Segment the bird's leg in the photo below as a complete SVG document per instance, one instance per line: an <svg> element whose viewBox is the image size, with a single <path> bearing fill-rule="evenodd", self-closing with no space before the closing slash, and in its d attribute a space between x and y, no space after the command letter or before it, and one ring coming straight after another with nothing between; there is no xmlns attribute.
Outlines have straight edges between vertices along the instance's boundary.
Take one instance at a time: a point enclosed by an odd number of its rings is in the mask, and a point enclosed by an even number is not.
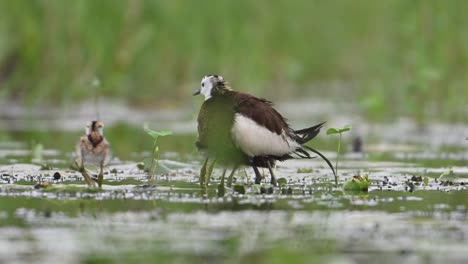
<svg viewBox="0 0 468 264"><path fill-rule="evenodd" d="M218 186L218 197L223 197L224 195L225 190L224 185L225 173L226 175L227 169L224 169L223 172L221 179L221 181L219 185Z"/></svg>
<svg viewBox="0 0 468 264"><path fill-rule="evenodd" d="M88 174L84 166L84 154L82 150L81 160L80 163L79 170L85 180L86 183L91 187L95 187L95 183L94 182Z"/></svg>
<svg viewBox="0 0 468 264"><path fill-rule="evenodd" d="M274 171L272 167L272 163L271 165L272 162L268 161L267 163L268 167L271 177L271 183L273 186L277 186L276 177L275 179Z"/></svg>
<svg viewBox="0 0 468 264"><path fill-rule="evenodd" d="M227 187L231 187L232 185L233 177L238 167L238 165L235 165L232 170L228 178L227 185Z"/></svg>
<svg viewBox="0 0 468 264"><path fill-rule="evenodd" d="M257 167L258 166L252 165L252 167L254 171L256 176L255 180L255 184L260 184L262 179L262 177Z"/></svg>
<svg viewBox="0 0 468 264"><path fill-rule="evenodd" d="M209 159L207 158L204 162L200 171L200 185L203 187L205 184L205 176L207 171L206 170L207 164Z"/></svg>
<svg viewBox="0 0 468 264"><path fill-rule="evenodd" d="M223 172L221 179L221 183L220 183L223 187L224 185L225 177L227 170L228 169L224 169Z"/></svg>
<svg viewBox="0 0 468 264"><path fill-rule="evenodd" d="M80 171L85 181L88 185L88 186L93 187L95 187L95 183L94 182L89 175L84 167L85 166L81 166L79 171Z"/></svg>
<svg viewBox="0 0 468 264"><path fill-rule="evenodd" d="M102 186L103 180L103 161L101 161L100 164L100 172L98 176L98 186L101 190Z"/></svg>
<svg viewBox="0 0 468 264"><path fill-rule="evenodd" d="M216 159L215 159L208 168L206 178L205 183L207 186L209 182L214 168L215 162L216 164Z"/></svg>

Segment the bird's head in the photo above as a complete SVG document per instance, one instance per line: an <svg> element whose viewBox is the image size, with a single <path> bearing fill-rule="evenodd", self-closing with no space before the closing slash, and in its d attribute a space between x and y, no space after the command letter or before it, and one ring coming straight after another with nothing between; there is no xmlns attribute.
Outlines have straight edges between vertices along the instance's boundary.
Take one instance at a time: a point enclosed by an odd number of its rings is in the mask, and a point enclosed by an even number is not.
<svg viewBox="0 0 468 264"><path fill-rule="evenodd" d="M230 89L222 76L218 75L206 75L201 81L201 88L197 89L194 93L193 96L201 94L204 95L206 101L207 100L209 99L213 96L218 93L221 93L225 91Z"/></svg>
<svg viewBox="0 0 468 264"><path fill-rule="evenodd" d="M104 124L100 121L91 121L89 122L88 122L85 129L86 131L86 135L89 136L92 134L98 134L99 136L103 136L103 134Z"/></svg>

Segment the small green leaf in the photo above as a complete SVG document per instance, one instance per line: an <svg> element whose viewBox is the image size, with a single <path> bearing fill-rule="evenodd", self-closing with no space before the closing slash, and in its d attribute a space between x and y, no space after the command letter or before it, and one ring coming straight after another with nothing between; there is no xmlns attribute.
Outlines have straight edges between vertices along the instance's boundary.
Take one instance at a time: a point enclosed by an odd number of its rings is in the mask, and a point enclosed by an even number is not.
<svg viewBox="0 0 468 264"><path fill-rule="evenodd" d="M326 133L327 135L331 135L340 133L337 129L333 128L329 128L331 129L328 129Z"/></svg>
<svg viewBox="0 0 468 264"><path fill-rule="evenodd" d="M154 138L152 139L156 139L161 136L167 136L172 134L172 132L167 130L160 131L156 131L149 129L145 129L146 132L152 137Z"/></svg>
<svg viewBox="0 0 468 264"><path fill-rule="evenodd" d="M298 168L297 171L297 173L311 173L315 170L312 168Z"/></svg>
<svg viewBox="0 0 468 264"><path fill-rule="evenodd" d="M343 188L344 190L359 191L368 191L368 188L370 184L367 174L363 179L362 177L357 175L358 176L352 176L354 177L350 180L344 183Z"/></svg>
<svg viewBox="0 0 468 264"><path fill-rule="evenodd" d="M329 135L337 134L341 134L343 133L351 130L351 126L350 125L346 125L346 126L340 129L335 128L331 128L327 130L326 134Z"/></svg>
<svg viewBox="0 0 468 264"><path fill-rule="evenodd" d="M172 131L167 130L164 130L156 132L159 133L159 136L167 136L172 135Z"/></svg>
<svg viewBox="0 0 468 264"><path fill-rule="evenodd" d="M339 133L343 133L351 130L351 126L347 125L343 128L338 130Z"/></svg>
<svg viewBox="0 0 468 264"><path fill-rule="evenodd" d="M457 180L459 177L454 173L452 169L451 169L447 171L446 171L443 173L441 175L438 179L442 181L450 181Z"/></svg>
<svg viewBox="0 0 468 264"><path fill-rule="evenodd" d="M429 178L428 177L424 177L423 181L425 186L428 186L429 184Z"/></svg>
<svg viewBox="0 0 468 264"><path fill-rule="evenodd" d="M145 168L145 164L141 163L139 163L138 162L137 167L139 170L144 170Z"/></svg>
<svg viewBox="0 0 468 264"><path fill-rule="evenodd" d="M277 180L278 186L282 187L280 186L285 186L287 184L287 180L284 178L280 178Z"/></svg>

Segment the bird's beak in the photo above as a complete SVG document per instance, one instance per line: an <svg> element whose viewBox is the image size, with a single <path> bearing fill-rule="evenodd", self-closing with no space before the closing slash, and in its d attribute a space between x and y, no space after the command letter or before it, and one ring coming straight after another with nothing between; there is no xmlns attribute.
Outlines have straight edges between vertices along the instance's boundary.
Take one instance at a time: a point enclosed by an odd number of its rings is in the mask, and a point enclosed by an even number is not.
<svg viewBox="0 0 468 264"><path fill-rule="evenodd" d="M201 93L201 89L197 89L193 94L193 96L199 95Z"/></svg>

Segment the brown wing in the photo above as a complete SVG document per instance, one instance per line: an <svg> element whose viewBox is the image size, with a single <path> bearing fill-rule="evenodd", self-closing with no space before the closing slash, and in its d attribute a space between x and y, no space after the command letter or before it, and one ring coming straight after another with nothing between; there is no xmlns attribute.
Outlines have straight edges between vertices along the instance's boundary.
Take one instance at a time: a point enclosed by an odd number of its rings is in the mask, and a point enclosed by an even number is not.
<svg viewBox="0 0 468 264"><path fill-rule="evenodd" d="M291 129L290 129L286 119L277 111L273 107L272 103L264 99L259 98L243 93L236 92L232 92L233 94L235 104L234 108L235 112L239 113L253 120L259 124L265 127L271 131L278 134L282 134L283 130L289 134L291 133Z"/></svg>

